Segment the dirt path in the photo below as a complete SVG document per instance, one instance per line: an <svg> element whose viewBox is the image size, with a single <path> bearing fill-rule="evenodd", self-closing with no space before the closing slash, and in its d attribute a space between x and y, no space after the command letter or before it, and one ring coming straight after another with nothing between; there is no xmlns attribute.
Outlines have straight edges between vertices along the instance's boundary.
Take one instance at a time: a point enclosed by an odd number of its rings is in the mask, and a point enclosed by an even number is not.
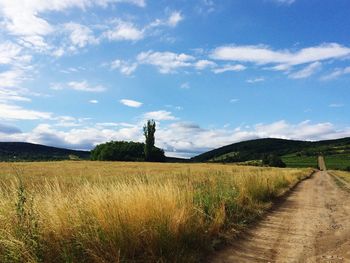
<svg viewBox="0 0 350 263"><path fill-rule="evenodd" d="M220 262L264 262L350 262L350 194L339 188L329 174L325 171L320 171L313 175L311 178L300 183L281 206L267 216L256 226L244 234L244 238L237 240L233 246L217 253L209 262L219 263Z"/></svg>

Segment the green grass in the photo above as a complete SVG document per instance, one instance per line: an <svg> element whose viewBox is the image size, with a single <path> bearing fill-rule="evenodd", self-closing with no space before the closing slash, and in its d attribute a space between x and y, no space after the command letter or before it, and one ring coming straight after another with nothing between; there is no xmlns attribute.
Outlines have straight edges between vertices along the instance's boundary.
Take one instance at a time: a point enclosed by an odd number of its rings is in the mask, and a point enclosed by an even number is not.
<svg viewBox="0 0 350 263"><path fill-rule="evenodd" d="M287 167L299 168L304 167L310 167L317 168L317 157L315 156L297 156L294 154L290 154L288 155L282 156L282 160L286 163Z"/></svg>
<svg viewBox="0 0 350 263"><path fill-rule="evenodd" d="M346 170L348 166L349 168L350 166L350 154L338 154L340 155L335 155L325 156L325 160L327 168L328 169L333 169Z"/></svg>

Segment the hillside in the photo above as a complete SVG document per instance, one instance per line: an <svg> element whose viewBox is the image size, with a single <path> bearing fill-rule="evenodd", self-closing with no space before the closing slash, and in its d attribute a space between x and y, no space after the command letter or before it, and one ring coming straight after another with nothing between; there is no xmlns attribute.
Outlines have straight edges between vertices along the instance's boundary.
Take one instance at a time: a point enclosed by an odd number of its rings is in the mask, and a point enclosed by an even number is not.
<svg viewBox="0 0 350 263"><path fill-rule="evenodd" d="M41 161L58 160L81 159L90 159L90 152L86 151L80 151L72 150L61 148L47 146L36 144L21 142L0 142L0 161Z"/></svg>
<svg viewBox="0 0 350 263"><path fill-rule="evenodd" d="M281 156L284 162L290 167L300 167L317 166L317 161L316 157L320 154L325 156L329 168L338 169L344 169L350 165L350 138L345 138L332 140L318 141L314 142L268 138L264 139L259 139L235 143L212 150L191 158L192 161L197 162L243 162L257 160L261 160L264 155L273 154Z"/></svg>

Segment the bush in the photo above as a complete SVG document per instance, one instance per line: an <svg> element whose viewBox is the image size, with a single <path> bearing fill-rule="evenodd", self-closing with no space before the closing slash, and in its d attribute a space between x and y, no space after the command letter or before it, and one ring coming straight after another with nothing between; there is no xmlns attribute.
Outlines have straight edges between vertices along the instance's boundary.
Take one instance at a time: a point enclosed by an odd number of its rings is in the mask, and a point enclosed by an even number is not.
<svg viewBox="0 0 350 263"><path fill-rule="evenodd" d="M268 155L264 155L262 161L263 165L266 165L272 167L279 167L283 168L287 166L286 165L279 156L272 154Z"/></svg>

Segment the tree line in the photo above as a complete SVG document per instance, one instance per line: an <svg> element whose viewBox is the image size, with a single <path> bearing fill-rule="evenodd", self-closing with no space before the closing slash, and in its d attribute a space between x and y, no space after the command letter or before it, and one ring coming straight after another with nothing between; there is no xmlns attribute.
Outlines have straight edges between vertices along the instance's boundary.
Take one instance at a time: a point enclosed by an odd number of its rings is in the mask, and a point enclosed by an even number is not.
<svg viewBox="0 0 350 263"><path fill-rule="evenodd" d="M145 143L136 142L120 141L112 141L100 144L95 147L91 152L91 160L108 161L138 161L161 162L165 162L165 155L163 150L155 146L155 140L156 124L154 120L148 120L144 126L143 131L145 138Z"/></svg>

